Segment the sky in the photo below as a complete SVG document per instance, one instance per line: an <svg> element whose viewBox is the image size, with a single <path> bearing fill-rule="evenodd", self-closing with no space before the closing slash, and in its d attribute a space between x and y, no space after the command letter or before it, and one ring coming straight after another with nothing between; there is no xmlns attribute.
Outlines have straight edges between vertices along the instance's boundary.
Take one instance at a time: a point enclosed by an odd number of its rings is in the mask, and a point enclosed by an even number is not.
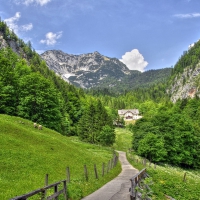
<svg viewBox="0 0 200 200"><path fill-rule="evenodd" d="M76 55L90 53L97 51L103 55L108 57L117 58L124 62L129 69L143 72L152 69L157 69L169 67L173 67L183 53L192 44L200 39L200 0L105 0L0 0L0 14L1 20L5 21L10 28L22 39L26 42L30 41L34 49L39 53L49 50L61 50L66 53Z"/></svg>

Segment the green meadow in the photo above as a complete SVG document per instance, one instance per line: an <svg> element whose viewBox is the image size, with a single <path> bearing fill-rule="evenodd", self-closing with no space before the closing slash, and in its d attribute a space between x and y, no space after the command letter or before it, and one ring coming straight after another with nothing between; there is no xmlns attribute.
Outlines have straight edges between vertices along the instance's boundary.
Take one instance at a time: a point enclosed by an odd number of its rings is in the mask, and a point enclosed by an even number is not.
<svg viewBox="0 0 200 200"><path fill-rule="evenodd" d="M49 184L65 179L66 179L66 167L70 168L71 181L68 185L68 194L71 199L80 199L85 196L94 191L119 174L121 170L119 162L118 165L103 177L102 176L102 162L106 165L113 155L113 149L81 142L75 137L69 138L49 129L43 127L43 130L34 129L32 122L18 117L13 117L6 115L0 115L0 185L0 199L4 200L30 192L44 186L45 179L45 175L49 174ZM88 169L89 177L88 183L85 179L84 172L84 167L85 163ZM99 179L96 179L94 173L94 164L96 164L99 176Z"/></svg>
<svg viewBox="0 0 200 200"><path fill-rule="evenodd" d="M127 151L131 148L132 142L132 133L127 129L116 128L116 141L112 148L103 147L82 142L76 137L67 137L44 127L43 130L34 129L32 122L21 118L4 115L0 115L0 189L0 199L4 200L27 193L33 190L43 187L45 180L45 175L49 173L49 184L61 180L66 179L66 167L70 167L71 181L68 185L68 195L70 200L77 200L91 193L119 174L121 170L119 162L118 165L102 178L102 163L107 164L113 155L113 148L122 151L126 151L130 163L136 168L140 170L145 167L140 163L135 162L141 159L132 152ZM170 196L178 200L200 200L200 172L196 170L183 169L166 165L161 166L157 165L156 169L147 163L147 172L152 178L154 184L150 186L153 191L152 199L159 200L166 199L166 195ZM84 168L85 163L87 165L89 176L89 180L85 181ZM94 170L94 164L97 164L99 179L95 179ZM185 181L182 180L186 171L186 177Z"/></svg>

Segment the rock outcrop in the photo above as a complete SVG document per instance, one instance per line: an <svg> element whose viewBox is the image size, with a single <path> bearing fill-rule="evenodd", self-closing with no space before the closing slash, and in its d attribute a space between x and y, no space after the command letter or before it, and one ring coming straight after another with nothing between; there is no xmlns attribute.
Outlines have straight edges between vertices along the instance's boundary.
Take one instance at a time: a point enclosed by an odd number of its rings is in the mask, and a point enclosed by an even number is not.
<svg viewBox="0 0 200 200"><path fill-rule="evenodd" d="M199 87L200 85L200 63L198 63L193 70L191 67L189 67L185 68L183 73L182 74L178 74L175 78L172 85L171 85L167 91L170 95L171 97L171 101L174 103L179 99L194 98L196 95L200 97Z"/></svg>

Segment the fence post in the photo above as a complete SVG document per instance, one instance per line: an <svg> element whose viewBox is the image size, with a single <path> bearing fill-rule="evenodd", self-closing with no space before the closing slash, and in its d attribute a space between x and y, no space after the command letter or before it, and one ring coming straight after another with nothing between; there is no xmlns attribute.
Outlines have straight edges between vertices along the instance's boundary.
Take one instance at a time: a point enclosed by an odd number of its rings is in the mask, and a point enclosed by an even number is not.
<svg viewBox="0 0 200 200"><path fill-rule="evenodd" d="M69 167L66 168L67 176L67 182L70 183L70 171Z"/></svg>
<svg viewBox="0 0 200 200"><path fill-rule="evenodd" d="M58 191L58 185L55 185L54 188L54 193L57 193ZM55 200L58 200L58 195L56 198L55 196Z"/></svg>
<svg viewBox="0 0 200 200"><path fill-rule="evenodd" d="M151 167L151 162L149 162L149 167Z"/></svg>
<svg viewBox="0 0 200 200"><path fill-rule="evenodd" d="M154 169L156 169L156 164L154 164Z"/></svg>
<svg viewBox="0 0 200 200"><path fill-rule="evenodd" d="M109 170L110 161L108 161L107 168L107 172L108 174Z"/></svg>
<svg viewBox="0 0 200 200"><path fill-rule="evenodd" d="M144 159L144 160L143 163L144 161L144 166L146 166L146 159Z"/></svg>
<svg viewBox="0 0 200 200"><path fill-rule="evenodd" d="M114 162L113 167L117 166L116 165L117 156L114 157Z"/></svg>
<svg viewBox="0 0 200 200"><path fill-rule="evenodd" d="M98 179L98 175L96 165L95 163L94 166L95 178Z"/></svg>
<svg viewBox="0 0 200 200"><path fill-rule="evenodd" d="M105 163L103 163L102 166L102 176L104 176Z"/></svg>
<svg viewBox="0 0 200 200"><path fill-rule="evenodd" d="M115 167L117 164L118 160L118 156L116 156L115 161Z"/></svg>
<svg viewBox="0 0 200 200"><path fill-rule="evenodd" d="M64 199L67 200L68 199L67 194L67 185L66 181L63 182L64 192Z"/></svg>
<svg viewBox="0 0 200 200"><path fill-rule="evenodd" d="M46 174L45 179L45 186L48 186L48 181L49 177L48 174Z"/></svg>
<svg viewBox="0 0 200 200"><path fill-rule="evenodd" d="M186 180L186 172L184 173L183 182L187 181Z"/></svg>
<svg viewBox="0 0 200 200"><path fill-rule="evenodd" d="M45 179L45 185L43 186L48 186L48 180L49 178L48 174L46 174ZM42 199L45 199L46 195L46 191L45 188L42 192Z"/></svg>
<svg viewBox="0 0 200 200"><path fill-rule="evenodd" d="M84 165L84 169L86 181L88 181L88 173L86 165Z"/></svg>

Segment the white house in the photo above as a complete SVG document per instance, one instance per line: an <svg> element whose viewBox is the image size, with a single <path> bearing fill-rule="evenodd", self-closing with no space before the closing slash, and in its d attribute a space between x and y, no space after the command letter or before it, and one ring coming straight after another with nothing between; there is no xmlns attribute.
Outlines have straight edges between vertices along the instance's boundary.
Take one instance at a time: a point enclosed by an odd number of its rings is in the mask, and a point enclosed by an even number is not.
<svg viewBox="0 0 200 200"><path fill-rule="evenodd" d="M132 120L136 120L141 118L143 117L139 115L139 110L137 109L121 109L123 110L118 110L118 114L122 119L123 117L125 121Z"/></svg>

